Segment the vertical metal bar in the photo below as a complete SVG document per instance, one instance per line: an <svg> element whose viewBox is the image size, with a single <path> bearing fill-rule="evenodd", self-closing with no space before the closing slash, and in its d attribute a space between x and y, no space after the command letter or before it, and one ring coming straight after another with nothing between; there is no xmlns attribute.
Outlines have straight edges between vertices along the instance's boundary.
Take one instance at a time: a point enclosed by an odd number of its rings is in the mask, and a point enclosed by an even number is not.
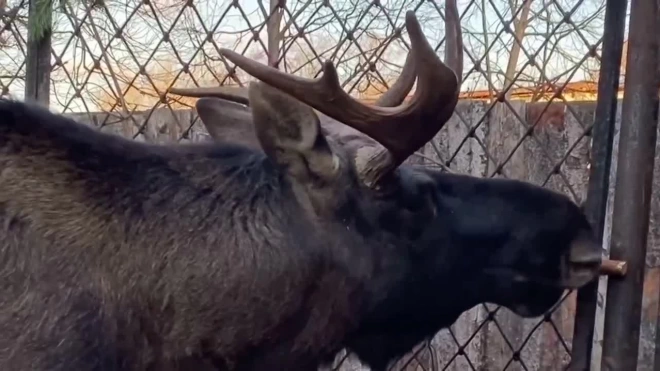
<svg viewBox="0 0 660 371"><path fill-rule="evenodd" d="M52 19L51 8L52 0L29 0L28 27L28 37L26 59L25 100L37 103L44 106L49 106L50 84L50 74L51 68L50 64L51 42L52 29L49 25L41 37L36 37L33 32L36 27L36 22L50 21ZM44 1L48 2L47 13L37 16L37 8L36 3L40 1Z"/></svg>
<svg viewBox="0 0 660 371"><path fill-rule="evenodd" d="M658 73L658 37L660 26L657 22L658 0L632 0L626 74L624 90L615 195L614 196L610 258L628 261L628 273L624 279L608 279L607 306L605 316L602 369L606 371L633 370L637 368L645 260L646 255L651 193L658 119L658 91L660 84Z"/></svg>
<svg viewBox="0 0 660 371"><path fill-rule="evenodd" d="M654 366L653 370L660 370L660 306L657 313L656 328L656 333L654 359ZM656 17L658 23L660 24L660 0L658 0L658 7ZM657 57L658 58L657 65L657 73L660 77L660 50ZM657 35L658 41L660 46L660 35Z"/></svg>
<svg viewBox="0 0 660 371"><path fill-rule="evenodd" d="M607 0L605 12L605 25L603 39L601 66L599 73L598 95L592 132L592 156L588 189L585 205L585 211L592 225L596 231L598 240L602 243L604 231L611 165L612 152L617 105L617 95L619 88L621 61L624 40L627 0ZM598 294L598 279L577 292L577 304L572 346L572 357L568 371L590 371Z"/></svg>

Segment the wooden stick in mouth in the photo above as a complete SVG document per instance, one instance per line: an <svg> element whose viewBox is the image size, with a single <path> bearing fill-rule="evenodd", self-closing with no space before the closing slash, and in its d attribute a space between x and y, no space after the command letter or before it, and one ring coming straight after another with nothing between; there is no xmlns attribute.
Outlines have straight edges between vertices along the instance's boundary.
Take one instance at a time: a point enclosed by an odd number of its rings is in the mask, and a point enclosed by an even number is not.
<svg viewBox="0 0 660 371"><path fill-rule="evenodd" d="M609 276L618 277L624 277L627 272L627 263L624 261L615 260L603 259L600 269L600 274Z"/></svg>

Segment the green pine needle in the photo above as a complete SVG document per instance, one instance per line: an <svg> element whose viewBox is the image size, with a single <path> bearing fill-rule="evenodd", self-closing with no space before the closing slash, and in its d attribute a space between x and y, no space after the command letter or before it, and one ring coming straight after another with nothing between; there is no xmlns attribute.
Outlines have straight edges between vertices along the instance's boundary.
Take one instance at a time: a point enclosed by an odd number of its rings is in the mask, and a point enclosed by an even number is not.
<svg viewBox="0 0 660 371"><path fill-rule="evenodd" d="M32 0L29 5L35 7L34 12L29 15L34 18L28 21L29 33L33 39L40 40L45 36L47 32L52 32L53 12L56 10L54 6L56 1L60 11L65 11L66 7L64 6L68 5L70 0ZM75 0L77 1L81 1L85 3L92 3L92 8L101 7L103 4L103 0Z"/></svg>
<svg viewBox="0 0 660 371"><path fill-rule="evenodd" d="M36 7L30 16L31 18L29 24L31 29L29 30L32 38L38 40L42 39L46 33L51 31L52 25L52 7L53 3L52 0L33 0L30 5Z"/></svg>

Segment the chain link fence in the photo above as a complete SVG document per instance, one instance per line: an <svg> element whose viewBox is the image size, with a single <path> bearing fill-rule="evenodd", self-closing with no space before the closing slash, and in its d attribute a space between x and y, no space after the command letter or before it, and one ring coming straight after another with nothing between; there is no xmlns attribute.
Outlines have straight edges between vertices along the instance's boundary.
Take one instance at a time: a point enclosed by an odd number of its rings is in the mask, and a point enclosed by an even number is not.
<svg viewBox="0 0 660 371"><path fill-rule="evenodd" d="M245 85L251 78L219 56L219 48L229 48L290 73L307 77L317 76L325 59L335 62L344 89L361 100L372 101L388 88L400 73L409 46L403 25L406 10L414 9L426 35L439 54L444 52L444 1L392 0L211 1L207 0L81 0L77 3L63 0L52 5L53 27L49 49L50 73L48 100L52 109L99 128L142 141L159 142L210 140L193 109L194 99L167 94L171 87ZM464 43L463 93L454 115L442 131L410 160L427 166L484 177L502 177L524 180L565 193L580 204L586 199L592 155L591 148L605 19L605 0L458 0ZM506 309L484 303L463 314L451 328L442 331L392 366L391 370L560 370L570 365L577 295L568 292L554 311L539 319L523 320ZM25 98L28 49L36 47L28 41L28 0L0 0L0 95L20 99ZM339 354L332 369L357 370L363 367L349 354ZM593 340L593 369L599 369L601 335L598 327ZM596 309L598 324L604 308L602 287ZM651 360L637 369L652 370ZM642 334L650 339L655 333Z"/></svg>

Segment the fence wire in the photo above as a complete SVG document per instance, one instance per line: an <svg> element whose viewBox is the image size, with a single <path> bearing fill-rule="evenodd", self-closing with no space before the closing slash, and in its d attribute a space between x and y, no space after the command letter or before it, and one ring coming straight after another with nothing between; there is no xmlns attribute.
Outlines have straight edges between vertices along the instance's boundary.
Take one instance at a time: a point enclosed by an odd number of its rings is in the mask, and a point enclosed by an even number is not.
<svg viewBox="0 0 660 371"><path fill-rule="evenodd" d="M444 2L412 0L336 0L272 1L148 0L82 0L78 3L62 1L54 6L50 107L83 122L142 141L163 142L209 140L192 107L195 99L166 94L170 87L245 85L251 78L219 56L219 48L228 48L298 76L316 77L325 59L334 61L345 91L362 100L373 101L397 78L409 47L404 26L404 12L414 8L427 37L440 55L444 53ZM566 193L579 203L584 199L588 179L590 131L593 124L604 12L603 0L463 0L458 3L464 39L464 68L461 100L454 115L437 137L410 159L424 165L477 176L521 179ZM575 294L568 293L554 311L540 319L522 320L506 309L483 303L464 314L451 328L443 330L392 366L391 370L562 370L570 360ZM0 95L22 99L25 81L28 0L0 0ZM333 369L356 370L363 367L349 354L339 354Z"/></svg>

